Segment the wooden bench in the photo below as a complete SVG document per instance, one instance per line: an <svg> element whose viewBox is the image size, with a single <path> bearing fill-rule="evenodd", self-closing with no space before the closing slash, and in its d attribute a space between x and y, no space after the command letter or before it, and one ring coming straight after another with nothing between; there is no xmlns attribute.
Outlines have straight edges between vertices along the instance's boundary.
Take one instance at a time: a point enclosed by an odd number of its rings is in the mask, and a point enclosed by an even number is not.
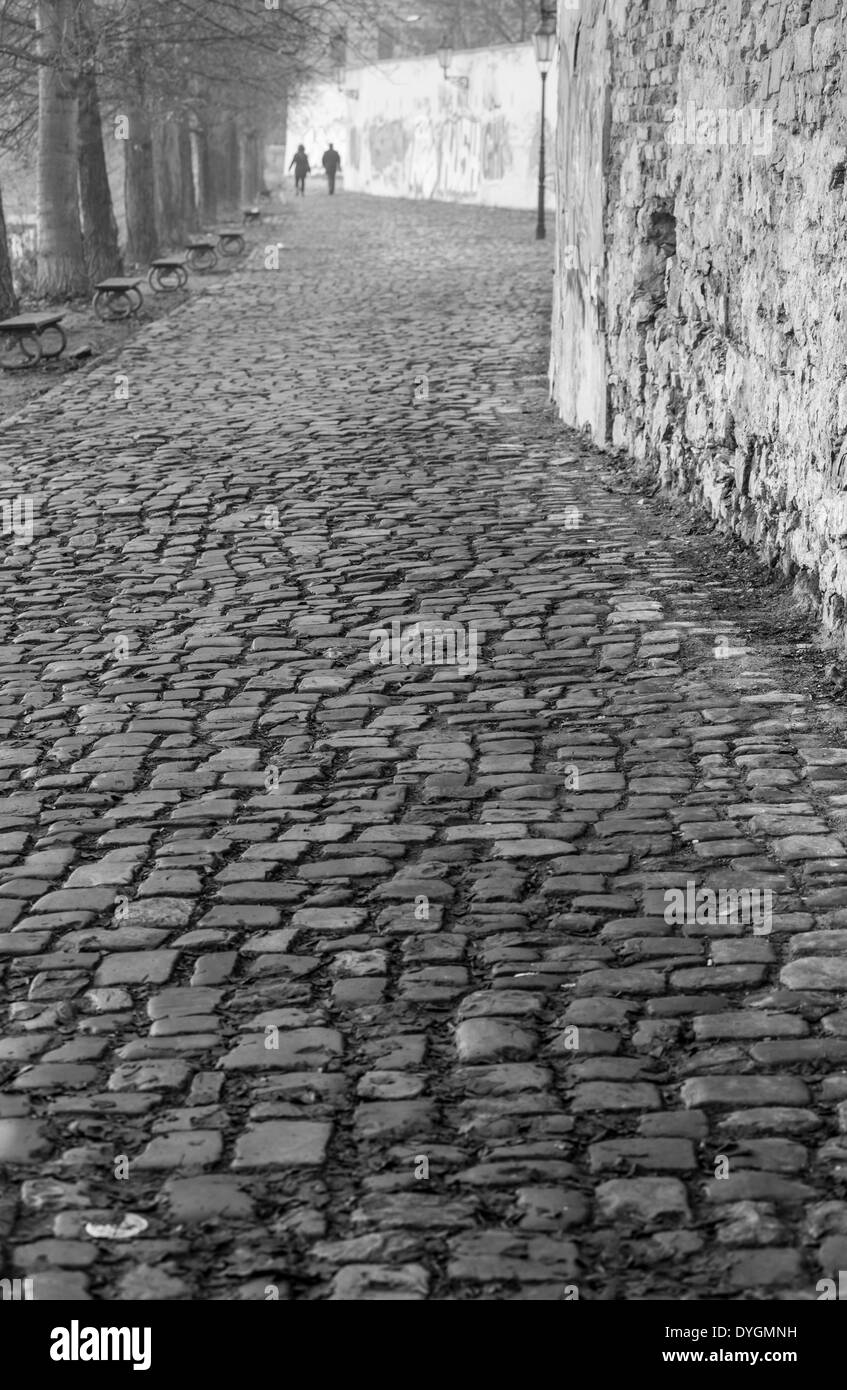
<svg viewBox="0 0 847 1390"><path fill-rule="evenodd" d="M217 248L221 255L228 257L235 257L243 254L246 248L246 243L244 237L238 229L224 229L217 232Z"/></svg>
<svg viewBox="0 0 847 1390"><path fill-rule="evenodd" d="M67 339L61 324L64 315L49 312L21 314L0 322L0 366L8 370L35 366L42 358L49 359L58 358L66 347Z"/></svg>
<svg viewBox="0 0 847 1390"><path fill-rule="evenodd" d="M261 223L262 219L262 211L257 207L243 209L243 220L244 224L248 224Z"/></svg>
<svg viewBox="0 0 847 1390"><path fill-rule="evenodd" d="M161 257L152 261L147 278L151 288L156 292L165 292L183 289L189 280L184 257Z"/></svg>
<svg viewBox="0 0 847 1390"><path fill-rule="evenodd" d="M187 243L186 247L185 262L189 269L198 273L207 273L214 269L217 263L216 245L214 241L206 238L198 238Z"/></svg>
<svg viewBox="0 0 847 1390"><path fill-rule="evenodd" d="M139 288L142 280L137 278L119 277L110 277L96 284L93 300L93 310L101 320L119 320L135 315L143 304L143 297Z"/></svg>

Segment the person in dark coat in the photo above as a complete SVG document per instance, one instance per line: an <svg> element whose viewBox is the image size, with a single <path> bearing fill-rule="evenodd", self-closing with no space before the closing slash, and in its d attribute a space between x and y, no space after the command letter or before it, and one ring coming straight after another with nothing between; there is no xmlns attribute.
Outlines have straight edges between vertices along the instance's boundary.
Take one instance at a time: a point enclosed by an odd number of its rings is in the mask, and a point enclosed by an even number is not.
<svg viewBox="0 0 847 1390"><path fill-rule="evenodd" d="M341 166L341 161L340 156L331 142L322 157L322 163L326 173L328 184L328 191L331 196L334 193L336 176Z"/></svg>
<svg viewBox="0 0 847 1390"><path fill-rule="evenodd" d="M305 178L311 171L309 160L301 143L291 162L289 169L294 168L295 172L295 197L298 192L305 197Z"/></svg>

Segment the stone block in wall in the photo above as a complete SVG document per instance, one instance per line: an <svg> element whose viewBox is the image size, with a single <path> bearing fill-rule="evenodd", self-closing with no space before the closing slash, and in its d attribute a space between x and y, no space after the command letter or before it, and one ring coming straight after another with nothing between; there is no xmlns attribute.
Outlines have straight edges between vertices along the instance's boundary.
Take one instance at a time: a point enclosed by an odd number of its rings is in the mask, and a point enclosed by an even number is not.
<svg viewBox="0 0 847 1390"><path fill-rule="evenodd" d="M769 96L776 94L779 90L782 78L783 66L783 52L782 48L778 48L771 53L769 63L768 82L767 91Z"/></svg>
<svg viewBox="0 0 847 1390"><path fill-rule="evenodd" d="M794 70L799 73L810 71L812 65L812 26L808 24L796 31L793 37L794 55Z"/></svg>
<svg viewBox="0 0 847 1390"><path fill-rule="evenodd" d="M835 63L841 55L840 37L839 32L835 25L827 25L821 24L815 29L812 45L812 66L816 71L830 66Z"/></svg>

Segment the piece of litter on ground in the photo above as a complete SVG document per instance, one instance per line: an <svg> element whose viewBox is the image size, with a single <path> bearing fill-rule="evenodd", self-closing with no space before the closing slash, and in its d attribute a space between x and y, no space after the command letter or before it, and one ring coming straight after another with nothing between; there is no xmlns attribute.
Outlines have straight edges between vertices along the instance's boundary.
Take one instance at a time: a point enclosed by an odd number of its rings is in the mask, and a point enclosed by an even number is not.
<svg viewBox="0 0 847 1390"><path fill-rule="evenodd" d="M87 1235L95 1239L128 1240L140 1234L147 1229L149 1224L147 1220L139 1215L129 1213L118 1225L108 1224L87 1223L85 1229Z"/></svg>

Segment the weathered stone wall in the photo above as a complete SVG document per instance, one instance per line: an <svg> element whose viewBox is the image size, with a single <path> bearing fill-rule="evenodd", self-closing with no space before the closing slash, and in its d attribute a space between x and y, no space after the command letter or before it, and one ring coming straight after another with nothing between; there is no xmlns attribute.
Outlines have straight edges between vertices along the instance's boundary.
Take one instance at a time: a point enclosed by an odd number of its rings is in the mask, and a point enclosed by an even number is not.
<svg viewBox="0 0 847 1390"><path fill-rule="evenodd" d="M596 433L654 465L663 482L704 499L714 514L771 560L779 561L818 606L826 626L843 635L847 613L847 330L843 305L847 263L847 21L838 0L584 0L579 18L598 89L605 81L610 141L600 180L606 260L600 276L606 303L605 383L594 373L607 407L587 414ZM596 187L583 188L572 176L576 153L571 147L560 155L559 300L564 306L575 293L564 284L561 258L575 224L596 218ZM578 421L577 397L567 363L589 337L586 328L566 313L554 328L552 376L563 415ZM561 101L568 102L567 82L561 81Z"/></svg>
<svg viewBox="0 0 847 1390"><path fill-rule="evenodd" d="M609 119L608 101L609 81L608 18L603 0L583 0L581 11L560 0L558 23L559 45L559 105L557 125L557 236L554 290L551 388L564 420L579 428L589 425L595 438L601 441L606 437L607 354L605 323L605 222Z"/></svg>
<svg viewBox="0 0 847 1390"><path fill-rule="evenodd" d="M299 143L305 143L314 170L320 171L320 157L331 139L341 154L346 189L380 195L479 203L504 207L533 208L537 201L541 86L532 43L455 52L450 76L467 77L467 89L446 80L435 56L379 63L347 72L343 94L327 83L312 88L289 106L286 164ZM555 71L548 76L546 136L552 154L557 100ZM553 176L550 168L548 206L554 209Z"/></svg>

